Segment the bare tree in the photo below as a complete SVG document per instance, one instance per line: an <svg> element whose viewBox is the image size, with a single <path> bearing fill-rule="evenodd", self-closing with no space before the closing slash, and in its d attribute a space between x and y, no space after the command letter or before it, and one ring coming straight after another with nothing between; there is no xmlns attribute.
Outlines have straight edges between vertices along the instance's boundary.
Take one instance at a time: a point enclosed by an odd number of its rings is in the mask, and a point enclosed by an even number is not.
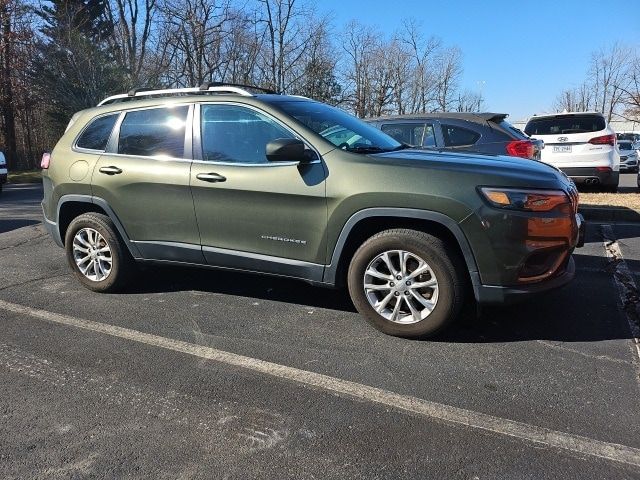
<svg viewBox="0 0 640 480"><path fill-rule="evenodd" d="M437 110L445 112L451 109L455 100L455 95L462 72L462 68L461 64L462 58L462 51L457 47L450 47L438 52L435 63L437 80L436 91Z"/></svg>
<svg viewBox="0 0 640 480"><path fill-rule="evenodd" d="M150 64L148 60L148 53L153 32L157 27L157 0L111 0L107 12L114 26L114 32L110 39L111 48L115 53L116 59L126 73L128 77L130 87L146 86L153 83L157 72L155 66ZM144 69L145 79L141 78Z"/></svg>
<svg viewBox="0 0 640 480"><path fill-rule="evenodd" d="M412 61L411 70L408 81L410 85L408 104L406 108L407 113L423 113L432 109L432 105L435 101L435 95L437 82L434 65L435 59L433 58L442 45L441 40L435 37L425 38L422 33L423 29L421 24L417 23L413 20L405 20L401 31L398 35L399 40L407 46Z"/></svg>
<svg viewBox="0 0 640 480"><path fill-rule="evenodd" d="M631 49L615 42L610 48L602 48L592 54L588 76L594 97L594 108L604 114L609 122L622 103L624 92L628 87L629 70L631 55Z"/></svg>
<svg viewBox="0 0 640 480"><path fill-rule="evenodd" d="M573 112L588 111L594 109L594 92L590 85L584 83L577 87L563 90L556 98L553 106L556 111L564 111Z"/></svg>
<svg viewBox="0 0 640 480"><path fill-rule="evenodd" d="M204 82L220 78L220 74L227 60L222 52L223 41L226 35L225 27L228 20L228 4L207 0L165 0L160 7L163 15L162 25L166 32L161 42L169 46L166 52L166 64L165 75L169 84L181 87L198 85Z"/></svg>
<svg viewBox="0 0 640 480"><path fill-rule="evenodd" d="M456 102L456 106L455 110L458 112L480 112L483 108L484 101L483 97L481 93L468 90L464 90L466 91L459 93Z"/></svg>

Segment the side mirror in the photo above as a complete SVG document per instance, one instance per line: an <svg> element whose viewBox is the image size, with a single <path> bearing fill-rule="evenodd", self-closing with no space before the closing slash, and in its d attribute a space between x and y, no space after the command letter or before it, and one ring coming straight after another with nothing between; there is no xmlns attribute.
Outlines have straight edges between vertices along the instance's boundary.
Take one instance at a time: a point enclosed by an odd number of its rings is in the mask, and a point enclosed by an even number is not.
<svg viewBox="0 0 640 480"><path fill-rule="evenodd" d="M289 138L274 139L266 145L266 156L268 160L273 162L286 161L295 161L302 162L307 160L305 152L305 145L301 140Z"/></svg>

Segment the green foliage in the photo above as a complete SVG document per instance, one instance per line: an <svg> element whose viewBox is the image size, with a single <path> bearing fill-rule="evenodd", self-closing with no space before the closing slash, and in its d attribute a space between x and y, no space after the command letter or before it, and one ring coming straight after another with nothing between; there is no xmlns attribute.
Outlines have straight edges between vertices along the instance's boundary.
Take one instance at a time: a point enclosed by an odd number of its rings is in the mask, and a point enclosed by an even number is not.
<svg viewBox="0 0 640 480"><path fill-rule="evenodd" d="M41 29L42 37L38 45L36 58L33 60L30 71L34 84L49 100L49 114L53 123L52 127L58 131L62 130L73 114L80 110L94 106L107 95L122 89L124 75L122 70L116 63L108 47L107 38L113 33L113 24L109 21L106 13L107 5L104 0L54 0L37 12L44 22Z"/></svg>

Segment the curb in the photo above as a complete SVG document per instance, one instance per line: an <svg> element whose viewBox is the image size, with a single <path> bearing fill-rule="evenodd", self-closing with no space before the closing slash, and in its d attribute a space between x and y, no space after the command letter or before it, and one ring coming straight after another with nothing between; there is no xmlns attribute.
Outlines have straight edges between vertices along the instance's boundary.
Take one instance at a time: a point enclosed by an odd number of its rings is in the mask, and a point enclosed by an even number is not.
<svg viewBox="0 0 640 480"><path fill-rule="evenodd" d="M579 207L578 211L580 212L587 221L610 222L621 222L640 223L640 211L638 211L626 208L615 208L593 207Z"/></svg>

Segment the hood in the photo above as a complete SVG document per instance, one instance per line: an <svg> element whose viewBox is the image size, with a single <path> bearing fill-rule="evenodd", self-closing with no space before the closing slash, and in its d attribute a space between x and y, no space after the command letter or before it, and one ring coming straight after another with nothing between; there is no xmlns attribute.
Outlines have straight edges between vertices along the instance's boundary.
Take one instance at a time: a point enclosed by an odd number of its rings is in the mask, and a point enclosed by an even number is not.
<svg viewBox="0 0 640 480"><path fill-rule="evenodd" d="M462 153L446 151L419 149L407 149L372 155L379 159L386 159L394 161L422 162L434 168L441 167L468 171L499 172L539 176L549 178L554 178L565 175L556 168L540 161L515 157L477 153Z"/></svg>

